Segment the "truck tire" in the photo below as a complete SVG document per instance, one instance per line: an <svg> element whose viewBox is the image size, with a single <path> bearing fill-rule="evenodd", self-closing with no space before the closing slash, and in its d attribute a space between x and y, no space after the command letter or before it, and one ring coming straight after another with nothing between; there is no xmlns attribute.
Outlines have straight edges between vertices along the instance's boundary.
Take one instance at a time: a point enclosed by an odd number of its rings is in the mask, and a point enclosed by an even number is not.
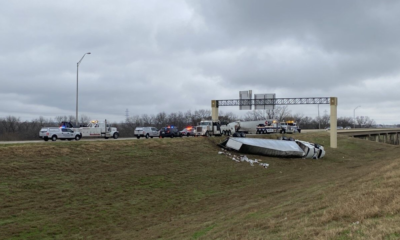
<svg viewBox="0 0 400 240"><path fill-rule="evenodd" d="M146 137L147 140L149 138L149 134L146 134L145 138Z"/></svg>
<svg viewBox="0 0 400 240"><path fill-rule="evenodd" d="M137 136L137 139L140 139L140 136Z"/></svg>
<svg viewBox="0 0 400 240"><path fill-rule="evenodd" d="M280 132L281 134L285 134L286 133L285 129L281 129Z"/></svg>
<svg viewBox="0 0 400 240"><path fill-rule="evenodd" d="M81 137L79 136L81 135L76 135L75 138L76 141L79 141Z"/></svg>
<svg viewBox="0 0 400 240"><path fill-rule="evenodd" d="M51 139L53 140L51 141L56 141L57 140L57 136L55 135L53 135Z"/></svg>
<svg viewBox="0 0 400 240"><path fill-rule="evenodd" d="M170 134L172 135L169 137L174 138L174 134Z"/></svg>
<svg viewBox="0 0 400 240"><path fill-rule="evenodd" d="M46 138L44 138L44 141L48 141L49 140L46 136Z"/></svg>
<svg viewBox="0 0 400 240"><path fill-rule="evenodd" d="M119 135L118 133L114 133L113 136L114 139L118 139Z"/></svg>

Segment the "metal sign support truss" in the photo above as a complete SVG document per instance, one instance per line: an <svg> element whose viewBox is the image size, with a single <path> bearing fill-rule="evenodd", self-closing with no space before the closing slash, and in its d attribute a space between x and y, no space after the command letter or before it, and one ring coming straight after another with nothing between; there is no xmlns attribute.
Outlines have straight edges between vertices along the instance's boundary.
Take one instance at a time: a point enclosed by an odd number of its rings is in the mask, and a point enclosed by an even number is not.
<svg viewBox="0 0 400 240"><path fill-rule="evenodd" d="M282 98L260 99L243 99L221 100L211 100L212 110L212 117L213 121L218 121L218 108L221 106L240 106L273 105L290 105L313 104L330 104L331 108L330 109L330 144L331 148L337 148L337 103L338 105L337 97L313 97L309 98Z"/></svg>
<svg viewBox="0 0 400 240"><path fill-rule="evenodd" d="M310 98L291 98L257 99L244 99L222 100L215 100L217 104L217 107L222 106L243 106L270 105L288 105L309 104L330 104L330 98L328 97L314 97Z"/></svg>

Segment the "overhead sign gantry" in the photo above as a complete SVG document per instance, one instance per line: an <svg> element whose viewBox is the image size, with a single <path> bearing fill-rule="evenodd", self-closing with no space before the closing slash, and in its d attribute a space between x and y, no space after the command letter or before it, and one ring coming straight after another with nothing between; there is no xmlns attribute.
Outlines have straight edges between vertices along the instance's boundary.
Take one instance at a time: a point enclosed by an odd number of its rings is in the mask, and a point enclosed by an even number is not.
<svg viewBox="0 0 400 240"><path fill-rule="evenodd" d="M330 148L337 148L337 108L338 102L337 97L312 97L308 98L275 98L253 99L242 99L220 100L211 100L212 114L212 120L217 122L219 118L218 113L218 108L221 106L249 106L250 110L252 106L264 106L287 105L292 105L315 104L330 104Z"/></svg>

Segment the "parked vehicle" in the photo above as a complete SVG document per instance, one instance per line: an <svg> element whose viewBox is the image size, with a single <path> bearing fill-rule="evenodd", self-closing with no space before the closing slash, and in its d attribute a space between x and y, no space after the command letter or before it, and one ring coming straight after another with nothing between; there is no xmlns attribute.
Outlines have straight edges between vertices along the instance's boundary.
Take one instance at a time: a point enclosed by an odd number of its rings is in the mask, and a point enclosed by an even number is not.
<svg viewBox="0 0 400 240"><path fill-rule="evenodd" d="M351 128L350 126L347 126L343 129L348 130L352 129Z"/></svg>
<svg viewBox="0 0 400 240"><path fill-rule="evenodd" d="M187 137L191 136L195 136L195 128L194 128L191 126L185 128L181 131L180 132L182 136L187 136Z"/></svg>
<svg viewBox="0 0 400 240"><path fill-rule="evenodd" d="M136 127L134 131L134 136L136 136L138 140L141 137L146 137L148 140L149 136L151 138L155 137L159 137L159 131L154 127Z"/></svg>
<svg viewBox="0 0 400 240"><path fill-rule="evenodd" d="M337 129L338 130L342 130L345 129L341 126L338 126Z"/></svg>
<svg viewBox="0 0 400 240"><path fill-rule="evenodd" d="M45 140L43 141L48 141L50 138L52 141L56 141L57 139L66 140L66 139L71 140L75 139L77 141L81 139L81 134L79 131L75 131L71 129L65 128L42 128L39 133L39 138L41 138Z"/></svg>
<svg viewBox="0 0 400 240"><path fill-rule="evenodd" d="M62 122L60 127L65 128L69 128L75 131L79 131L81 133L81 137L103 137L106 139L112 137L116 140L119 136L119 133L115 127L111 127L107 122L107 119L103 122L99 122L98 120L91 120L86 126L80 127L76 127L70 122Z"/></svg>
<svg viewBox="0 0 400 240"><path fill-rule="evenodd" d="M162 127L159 131L159 136L160 138L169 137L173 138L176 137L182 137L182 135L178 129L176 127L172 126L167 126L169 127Z"/></svg>

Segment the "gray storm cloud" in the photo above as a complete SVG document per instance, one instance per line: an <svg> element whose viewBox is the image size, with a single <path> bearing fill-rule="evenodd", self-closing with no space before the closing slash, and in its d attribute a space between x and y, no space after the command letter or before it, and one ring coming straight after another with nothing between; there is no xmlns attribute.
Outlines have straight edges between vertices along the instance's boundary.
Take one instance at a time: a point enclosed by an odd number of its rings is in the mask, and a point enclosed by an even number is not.
<svg viewBox="0 0 400 240"><path fill-rule="evenodd" d="M93 52L84 58L79 68L79 104L80 114L117 121L123 120L127 108L131 114L155 114L162 111L173 112L209 108L211 99L230 99L238 97L238 91L251 89L256 93L277 93L277 97L295 97L334 96L339 97L339 114L351 117L355 106L363 105L360 111L379 122L397 123L398 116L392 113L400 103L396 87L399 83L400 35L397 29L400 22L400 3L389 1L213 1L149 1L143 2L121 1L43 1L38 2L24 1L7 1L0 10L1 47L0 58L0 117L11 115L28 119L40 116L75 115L76 64L85 52ZM295 112L303 112L301 105L291 109ZM315 116L315 112L309 111L309 116Z"/></svg>

